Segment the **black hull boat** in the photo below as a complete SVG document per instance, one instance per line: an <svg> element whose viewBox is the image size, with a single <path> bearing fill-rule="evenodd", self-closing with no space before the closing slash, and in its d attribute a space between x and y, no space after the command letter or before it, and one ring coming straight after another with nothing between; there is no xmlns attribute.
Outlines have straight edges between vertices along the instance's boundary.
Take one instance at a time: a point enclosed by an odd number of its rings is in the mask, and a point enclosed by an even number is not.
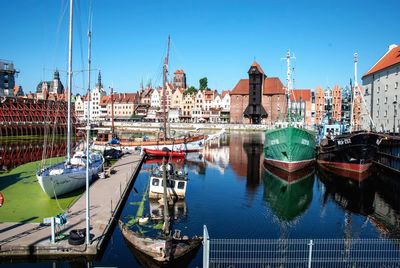
<svg viewBox="0 0 400 268"><path fill-rule="evenodd" d="M322 140L317 151L317 162L322 168L328 171L333 172L341 176L349 178L357 181L361 181L368 177L371 173L371 166L380 143L383 137L382 135L372 132L360 131L338 136L334 140L326 138Z"/></svg>

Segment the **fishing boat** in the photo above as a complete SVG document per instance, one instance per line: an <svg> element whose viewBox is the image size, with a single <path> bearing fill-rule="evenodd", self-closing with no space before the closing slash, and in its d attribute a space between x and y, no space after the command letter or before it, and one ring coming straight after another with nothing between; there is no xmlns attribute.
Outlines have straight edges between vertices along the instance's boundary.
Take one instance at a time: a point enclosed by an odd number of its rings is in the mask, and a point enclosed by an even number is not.
<svg viewBox="0 0 400 268"><path fill-rule="evenodd" d="M173 157L177 158L179 157L184 158L186 154L184 151L171 151L167 149L159 150L154 150L146 148L144 148L143 151L148 157Z"/></svg>
<svg viewBox="0 0 400 268"><path fill-rule="evenodd" d="M85 153L82 151L76 151L74 155L71 158L71 90L68 93L68 110L67 133L67 158L65 162L60 163L43 168L36 172L36 176L43 191L51 198L57 197L64 194L74 191L86 185L86 164L89 163L89 182L103 169L104 157L100 154L91 152ZM72 33L73 29L72 25L73 17L73 0L70 0L69 33L68 74L68 89L72 89ZM90 146L87 142L86 147Z"/></svg>
<svg viewBox="0 0 400 268"><path fill-rule="evenodd" d="M289 50L286 57L287 63L287 85L286 92L288 105L287 120L286 122L281 122L275 126L275 129L265 131L264 158L265 162L272 165L289 172L293 172L313 164L315 160L315 132L306 129L298 122L292 122L290 109L291 103L290 97L292 89L291 88L291 72L290 61L291 57Z"/></svg>
<svg viewBox="0 0 400 268"><path fill-rule="evenodd" d="M367 130L353 131L354 125L353 114L351 117L351 126L350 133L343 134L332 138L328 136L326 138L322 139L317 150L317 162L326 170L337 173L337 174L357 181L361 181L367 178L371 173L371 166L380 143L384 136L375 132L365 131ZM363 99L363 95L359 91L359 86L357 82L357 54L354 55L354 70L355 84L352 88L352 97L353 101L352 112L354 108L354 100L356 95ZM369 120L373 123L372 119Z"/></svg>
<svg viewBox="0 0 400 268"><path fill-rule="evenodd" d="M172 163L167 163L167 188L166 186L167 196L168 200L175 200L184 199L186 194L187 182L188 182L187 173L181 168L177 169ZM149 199L156 199L163 198L164 191L164 187L162 182L163 180L163 171L164 163L158 167L153 168L150 177Z"/></svg>
<svg viewBox="0 0 400 268"><path fill-rule="evenodd" d="M187 236L182 236L180 230L176 230L172 236L169 230L171 226L168 205L167 189L166 185L168 184L166 163L163 160L162 170L163 200L163 223L162 230L163 234L154 238L146 236L138 231L134 231L121 221L119 221L119 226L125 240L128 244L146 258L160 265L170 264L188 255L199 247L202 242L202 237L195 236L191 238Z"/></svg>

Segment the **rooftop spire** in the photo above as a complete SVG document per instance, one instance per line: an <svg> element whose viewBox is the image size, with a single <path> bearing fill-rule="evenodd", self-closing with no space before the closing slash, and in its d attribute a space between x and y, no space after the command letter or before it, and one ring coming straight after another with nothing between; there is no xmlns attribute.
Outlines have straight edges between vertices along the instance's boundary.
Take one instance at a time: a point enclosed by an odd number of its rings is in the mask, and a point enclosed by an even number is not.
<svg viewBox="0 0 400 268"><path fill-rule="evenodd" d="M101 71L99 71L98 76L98 81L97 85L100 89L101 88L103 87L101 80Z"/></svg>

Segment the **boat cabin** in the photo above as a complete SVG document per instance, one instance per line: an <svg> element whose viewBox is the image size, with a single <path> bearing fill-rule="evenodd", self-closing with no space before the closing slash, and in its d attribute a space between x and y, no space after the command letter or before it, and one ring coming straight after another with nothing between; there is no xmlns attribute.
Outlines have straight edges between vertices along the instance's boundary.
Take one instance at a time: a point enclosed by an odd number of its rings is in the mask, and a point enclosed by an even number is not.
<svg viewBox="0 0 400 268"><path fill-rule="evenodd" d="M171 170L167 170L167 183L166 187L167 191L167 198L178 199L184 199L186 191L187 183L187 174L186 174L180 170L176 171L169 169ZM150 178L149 198L162 198L164 193L164 188L163 181L162 172L158 167L152 171Z"/></svg>

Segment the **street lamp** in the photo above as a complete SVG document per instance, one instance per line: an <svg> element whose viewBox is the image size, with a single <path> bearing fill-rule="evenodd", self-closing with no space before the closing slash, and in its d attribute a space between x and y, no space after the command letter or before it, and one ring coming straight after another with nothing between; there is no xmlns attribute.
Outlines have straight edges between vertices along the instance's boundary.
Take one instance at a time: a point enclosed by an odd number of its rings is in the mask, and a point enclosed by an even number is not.
<svg viewBox="0 0 400 268"><path fill-rule="evenodd" d="M394 108L394 116L393 129L393 133L395 136L396 132L396 109L397 101L395 101L393 102Z"/></svg>

